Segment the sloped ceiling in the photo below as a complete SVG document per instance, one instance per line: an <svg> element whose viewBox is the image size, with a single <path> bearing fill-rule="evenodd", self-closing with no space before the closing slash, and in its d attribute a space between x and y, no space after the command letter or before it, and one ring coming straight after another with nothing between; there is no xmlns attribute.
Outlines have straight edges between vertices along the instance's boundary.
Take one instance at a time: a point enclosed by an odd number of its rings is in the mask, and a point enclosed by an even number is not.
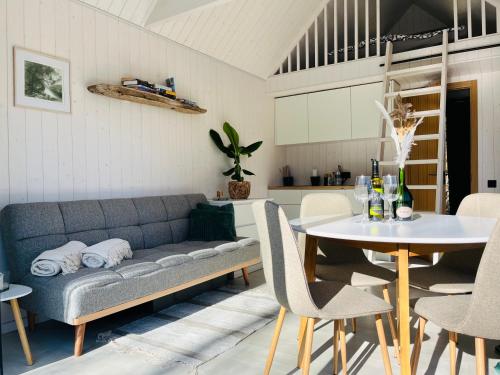
<svg viewBox="0 0 500 375"><path fill-rule="evenodd" d="M213 6L200 8L175 16L164 21L146 25L149 15L156 8L156 3L165 0L80 0L83 2L101 9L196 50L260 77L267 78L305 26L312 21L315 13L323 0L235 0L215 1Z"/></svg>
<svg viewBox="0 0 500 375"><path fill-rule="evenodd" d="M321 10L327 0L79 0L110 13L208 55L262 78L268 78L307 30ZM417 28L423 25L418 12L407 12L418 7L432 17L436 24L452 25L453 11L453 0L381 0L381 34L387 33L398 26L398 22L412 13L409 21ZM491 4L500 5L500 0L488 0ZM459 4L464 5L466 0L460 0ZM370 25L375 26L374 18ZM481 0L472 0L473 3Z"/></svg>

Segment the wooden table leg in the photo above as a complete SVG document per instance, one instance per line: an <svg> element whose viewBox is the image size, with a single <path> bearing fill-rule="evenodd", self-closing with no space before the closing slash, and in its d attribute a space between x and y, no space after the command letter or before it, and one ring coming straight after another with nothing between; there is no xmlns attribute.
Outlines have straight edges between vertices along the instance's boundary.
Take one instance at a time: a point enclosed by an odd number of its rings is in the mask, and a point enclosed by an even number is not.
<svg viewBox="0 0 500 375"><path fill-rule="evenodd" d="M12 299L10 302L14 317L18 332L23 350L26 358L27 364L31 366L33 363L32 356L30 348L26 334L24 325L19 306L17 299Z"/></svg>
<svg viewBox="0 0 500 375"><path fill-rule="evenodd" d="M318 245L318 238L306 235L306 239L304 257L304 266L306 277L308 282L313 282L316 278L315 276L316 260ZM302 317L300 326L299 331L298 343L299 349L299 354L297 363L299 368L301 368L303 360L302 356L303 350L303 346L305 343L305 335L306 331L307 317Z"/></svg>
<svg viewBox="0 0 500 375"><path fill-rule="evenodd" d="M398 272L398 299L397 303L399 308L399 330L400 338L399 342L400 348L401 374L404 375L410 375L411 371L410 364L410 327L409 304L409 247L405 244L400 244L398 250L397 268Z"/></svg>

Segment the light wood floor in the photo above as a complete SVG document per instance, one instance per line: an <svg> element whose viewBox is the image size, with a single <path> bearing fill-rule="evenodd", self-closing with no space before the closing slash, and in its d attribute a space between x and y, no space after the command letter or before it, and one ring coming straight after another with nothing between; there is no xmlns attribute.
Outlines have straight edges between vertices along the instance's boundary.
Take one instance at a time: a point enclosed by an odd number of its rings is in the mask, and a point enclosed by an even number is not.
<svg viewBox="0 0 500 375"><path fill-rule="evenodd" d="M4 335L4 366L6 375L12 375L25 373L58 375L67 374L111 375L116 374L151 375L155 374L180 375L189 374L196 375L257 375L262 373L274 326L274 322L248 337L235 347L201 366L194 372L183 368L173 371L165 369L159 364L107 349L107 345L95 341L98 333L117 327L137 317L140 312L133 311L128 314L122 314L89 325L85 345L86 354L79 358L72 357L73 347L73 331L72 327L50 321L37 326L37 330L29 336L35 363L30 369L26 364L16 331ZM347 338L348 366L351 374L370 375L383 373L383 364L377 344L378 340L373 321L368 318L358 319L356 336L350 332L350 325L347 326ZM420 359L419 374L449 374L448 334L439 330L436 326L428 323ZM297 329L299 322L297 317L287 313L271 373L291 375L300 373L296 368L296 345ZM333 326L331 322L319 322L314 337L311 374L332 374L332 336ZM458 374L474 374L475 366L473 354L474 343L471 338L460 337L458 349ZM488 342L487 347L490 375L494 374L493 368L500 359L494 353L494 345L500 343ZM251 288L263 283L262 270L250 274ZM392 340L388 337L389 327L385 326L394 374L398 373L396 361L393 356ZM237 278L233 282L243 286L243 279Z"/></svg>

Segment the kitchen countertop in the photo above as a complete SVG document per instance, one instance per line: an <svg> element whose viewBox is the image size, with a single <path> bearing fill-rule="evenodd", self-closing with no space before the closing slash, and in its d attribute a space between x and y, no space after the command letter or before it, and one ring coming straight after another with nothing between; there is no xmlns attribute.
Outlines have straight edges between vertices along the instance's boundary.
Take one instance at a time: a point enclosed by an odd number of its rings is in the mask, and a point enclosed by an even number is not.
<svg viewBox="0 0 500 375"><path fill-rule="evenodd" d="M349 190L354 189L354 185L327 186L322 186L324 185L319 186L303 185L295 185L293 186L268 186L268 190Z"/></svg>

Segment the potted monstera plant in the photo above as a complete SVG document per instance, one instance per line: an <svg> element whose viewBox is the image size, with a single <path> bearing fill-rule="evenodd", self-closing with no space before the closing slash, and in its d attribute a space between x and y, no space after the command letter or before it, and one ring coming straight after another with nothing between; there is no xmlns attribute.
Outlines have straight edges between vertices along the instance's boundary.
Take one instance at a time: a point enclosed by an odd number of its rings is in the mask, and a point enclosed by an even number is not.
<svg viewBox="0 0 500 375"><path fill-rule="evenodd" d="M250 182L244 180L244 175L254 175L254 173L241 167L240 161L242 156L246 156L251 157L253 152L254 152L262 145L262 141L255 142L248 146L241 146L239 143L239 133L226 121L223 126L223 130L230 142L227 146L225 146L219 133L212 129L208 132L214 143L220 151L233 160L233 167L223 173L224 176L231 176L231 180L228 184L228 189L231 199L247 199L250 193L251 186Z"/></svg>

